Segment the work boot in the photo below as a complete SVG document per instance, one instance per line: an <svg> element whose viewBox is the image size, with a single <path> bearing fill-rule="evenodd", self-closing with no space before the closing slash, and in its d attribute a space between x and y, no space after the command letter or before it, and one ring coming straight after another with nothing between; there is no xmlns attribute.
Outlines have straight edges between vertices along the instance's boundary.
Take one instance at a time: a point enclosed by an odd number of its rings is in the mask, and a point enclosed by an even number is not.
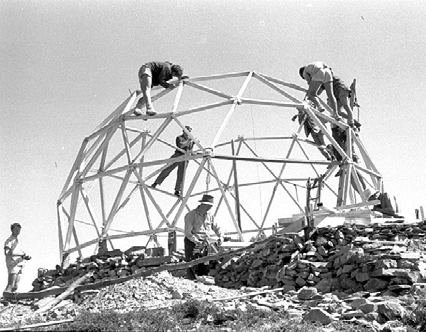
<svg viewBox="0 0 426 332"><path fill-rule="evenodd" d="M135 116L139 116L143 115L142 110L138 108L135 108L133 113L134 113Z"/></svg>
<svg viewBox="0 0 426 332"><path fill-rule="evenodd" d="M358 120L354 119L354 124L355 128L357 128L361 127L361 124Z"/></svg>
<svg viewBox="0 0 426 332"><path fill-rule="evenodd" d="M157 114L157 113L152 105L148 107L147 106L146 115L152 116Z"/></svg>

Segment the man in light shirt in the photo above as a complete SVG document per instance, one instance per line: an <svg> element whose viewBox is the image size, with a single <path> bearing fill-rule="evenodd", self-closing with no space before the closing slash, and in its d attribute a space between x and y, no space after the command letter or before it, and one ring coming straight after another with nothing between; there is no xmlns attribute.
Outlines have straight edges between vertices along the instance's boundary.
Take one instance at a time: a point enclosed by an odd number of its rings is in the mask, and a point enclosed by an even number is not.
<svg viewBox="0 0 426 332"><path fill-rule="evenodd" d="M221 229L214 220L214 216L210 214L209 210L212 208L214 199L213 196L205 194L199 202L199 206L195 209L187 213L185 217L185 239L184 237L185 255L186 261L190 261L194 259L194 250L197 245L200 246L205 240L209 241L212 230L217 236L220 244L223 240L223 233ZM192 280L196 279L193 267L187 270L187 275L188 279ZM199 275L206 274L204 263L199 265Z"/></svg>
<svg viewBox="0 0 426 332"><path fill-rule="evenodd" d="M318 100L319 92L321 87L324 87L329 101L329 104L332 110L332 116L336 118L336 119L340 119L338 112L336 99L333 92L333 74L331 68L323 62L315 62L302 67L299 69L299 73L302 78L307 81L308 85L307 97L314 103L318 110L323 109Z"/></svg>
<svg viewBox="0 0 426 332"><path fill-rule="evenodd" d="M6 264L8 271L8 283L5 292L16 292L20 281L25 260L31 259L31 257L25 254L21 247L18 238L21 230L21 226L18 222L11 225L11 230L12 234L6 241L4 245L4 251L6 259Z"/></svg>

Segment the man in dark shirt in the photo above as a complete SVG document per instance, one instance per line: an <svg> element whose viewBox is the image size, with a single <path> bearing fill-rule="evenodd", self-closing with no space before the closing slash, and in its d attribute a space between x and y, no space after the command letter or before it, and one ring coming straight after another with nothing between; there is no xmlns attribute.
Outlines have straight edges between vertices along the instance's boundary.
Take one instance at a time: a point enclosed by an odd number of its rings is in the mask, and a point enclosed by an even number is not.
<svg viewBox="0 0 426 332"><path fill-rule="evenodd" d="M166 82L174 77L181 79L183 73L183 69L179 65L168 62L148 62L141 67L138 74L141 89L143 96L138 101L134 111L134 115L141 115L143 114L141 110L145 101L147 115L155 115L156 113L152 104L151 97L151 88L160 85L167 89L173 89L176 85Z"/></svg>
<svg viewBox="0 0 426 332"><path fill-rule="evenodd" d="M177 173L177 177L175 187L175 191L174 196L181 197L182 188L183 184L183 180L186 167L187 167L188 161L181 161L179 162L175 162L170 165L161 172L151 187L155 188L157 185L161 185L165 178L170 174L172 170L178 167ZM176 144L177 148L174 153L170 158L174 158L179 157L183 155L187 152L191 152L193 147L194 143L184 130L182 135L176 137ZM193 129L189 126L184 126L189 133Z"/></svg>

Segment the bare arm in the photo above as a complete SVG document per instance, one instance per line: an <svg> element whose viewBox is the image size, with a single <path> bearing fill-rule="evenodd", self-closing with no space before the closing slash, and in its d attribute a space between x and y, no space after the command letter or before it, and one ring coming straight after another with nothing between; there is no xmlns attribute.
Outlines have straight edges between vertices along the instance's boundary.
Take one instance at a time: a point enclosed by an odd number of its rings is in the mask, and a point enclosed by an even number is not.
<svg viewBox="0 0 426 332"><path fill-rule="evenodd" d="M214 219L213 220L212 225L212 229L219 238L221 242L223 239L223 232L220 226L216 223Z"/></svg>

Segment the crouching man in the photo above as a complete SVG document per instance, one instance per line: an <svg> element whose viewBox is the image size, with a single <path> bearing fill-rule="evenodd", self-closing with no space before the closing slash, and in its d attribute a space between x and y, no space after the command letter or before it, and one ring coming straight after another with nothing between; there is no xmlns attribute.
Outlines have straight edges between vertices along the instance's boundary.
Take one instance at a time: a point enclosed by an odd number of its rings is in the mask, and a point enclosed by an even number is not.
<svg viewBox="0 0 426 332"><path fill-rule="evenodd" d="M218 236L219 240L218 239L219 245L223 240L223 234L221 229L214 220L214 218L209 211L214 204L214 198L210 195L203 195L202 199L198 202L200 203L197 208L187 213L185 217L185 236L184 240L185 254L185 258L187 262L194 259L194 250L196 247L200 248L204 242L209 240L212 230ZM194 268L187 268L187 278L191 280L196 280L196 272ZM199 264L197 274L200 275L208 275L208 268L203 264Z"/></svg>

